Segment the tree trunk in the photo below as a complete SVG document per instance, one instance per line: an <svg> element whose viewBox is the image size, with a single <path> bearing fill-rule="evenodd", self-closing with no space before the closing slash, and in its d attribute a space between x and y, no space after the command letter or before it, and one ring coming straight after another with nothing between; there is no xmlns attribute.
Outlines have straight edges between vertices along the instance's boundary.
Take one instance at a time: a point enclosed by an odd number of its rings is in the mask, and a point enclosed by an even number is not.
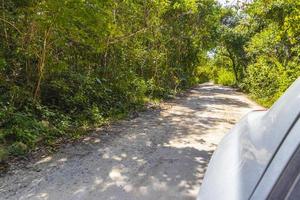
<svg viewBox="0 0 300 200"><path fill-rule="evenodd" d="M38 78L33 97L34 101L36 101L38 96L39 96L41 83L43 75L45 64L46 57L47 45L48 39L50 32L50 27L45 33L44 39L42 53L41 51L41 56L39 60L38 67Z"/></svg>
<svg viewBox="0 0 300 200"><path fill-rule="evenodd" d="M237 84L239 82L239 78L238 73L237 65L235 61L235 59L232 53L228 50L229 55L229 59L230 58L232 62L232 66L236 82Z"/></svg>

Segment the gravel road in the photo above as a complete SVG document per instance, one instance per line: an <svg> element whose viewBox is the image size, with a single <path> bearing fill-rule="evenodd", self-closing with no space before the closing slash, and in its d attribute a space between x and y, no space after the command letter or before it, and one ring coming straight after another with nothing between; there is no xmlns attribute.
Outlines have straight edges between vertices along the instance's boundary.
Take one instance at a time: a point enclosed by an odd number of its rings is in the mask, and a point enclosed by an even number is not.
<svg viewBox="0 0 300 200"><path fill-rule="evenodd" d="M220 140L228 131L243 115L252 110L261 108L251 101L244 95L228 87L217 86L210 83L206 83L198 86L173 100L163 103L159 109L150 109L141 113L134 119L121 121L109 127L102 128L85 138L79 143L66 145L53 155L41 158L19 169L12 170L5 176L0 179L0 199L34 200L38 199L61 200L182 200L194 200L200 187L203 176L210 158Z"/></svg>

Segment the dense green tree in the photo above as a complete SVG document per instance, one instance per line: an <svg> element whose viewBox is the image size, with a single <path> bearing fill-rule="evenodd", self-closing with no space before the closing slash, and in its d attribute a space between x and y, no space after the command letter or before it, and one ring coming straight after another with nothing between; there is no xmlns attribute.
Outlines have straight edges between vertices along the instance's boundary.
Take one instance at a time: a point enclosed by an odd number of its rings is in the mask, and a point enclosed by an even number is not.
<svg viewBox="0 0 300 200"><path fill-rule="evenodd" d="M272 105L300 74L299 49L300 49L299 32L299 28L300 5L298 1L290 0L257 0L247 4L247 3L240 6L223 9L222 22L220 29L219 45L216 46L216 56L212 57L215 62L212 65L220 71L224 68L229 69L234 75L236 80L236 84L247 91L262 104L268 106ZM216 80L224 73L216 73L214 79Z"/></svg>
<svg viewBox="0 0 300 200"><path fill-rule="evenodd" d="M252 32L254 33L246 47L248 55L251 61L249 67L247 80L249 91L257 97L261 99L263 103L269 104L275 101L300 74L299 61L299 38L296 33L299 32L299 27L295 27L294 23L298 23L295 21L291 23L292 20L297 20L300 14L299 9L299 2L295 1L289 1L277 0L272 2L266 1L257 1L250 5L247 11L250 19L253 23Z"/></svg>

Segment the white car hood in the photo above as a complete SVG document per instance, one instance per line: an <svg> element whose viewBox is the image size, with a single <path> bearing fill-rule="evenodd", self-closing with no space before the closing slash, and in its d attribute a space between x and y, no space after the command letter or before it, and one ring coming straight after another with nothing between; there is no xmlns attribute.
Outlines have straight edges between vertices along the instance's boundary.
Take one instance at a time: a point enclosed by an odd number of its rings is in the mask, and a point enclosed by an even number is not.
<svg viewBox="0 0 300 200"><path fill-rule="evenodd" d="M198 200L240 200L249 199L255 187L265 170L284 137L300 112L300 79L298 79L278 101L274 105L269 111L261 111L251 112L242 119L220 143L211 160L198 196Z"/></svg>

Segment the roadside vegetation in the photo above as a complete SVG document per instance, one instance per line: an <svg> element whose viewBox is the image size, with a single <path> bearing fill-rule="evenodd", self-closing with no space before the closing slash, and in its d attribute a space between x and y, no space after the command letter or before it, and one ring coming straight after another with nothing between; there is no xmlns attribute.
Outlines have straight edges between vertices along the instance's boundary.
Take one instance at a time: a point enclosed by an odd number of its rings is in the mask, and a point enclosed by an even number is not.
<svg viewBox="0 0 300 200"><path fill-rule="evenodd" d="M125 116L130 112L143 108L145 103L170 97L180 91L202 82L212 80L219 84L239 87L265 106L271 105L300 74L299 58L300 12L300 3L293 0L257 0L250 4L245 3L230 7L224 7L213 0L134 0L6 0L0 0L0 158L0 162L11 156L24 155L41 145L55 146L59 138L73 138L79 137L94 127L102 125Z"/></svg>
<svg viewBox="0 0 300 200"><path fill-rule="evenodd" d="M199 82L196 72L198 65L199 55L203 55L214 46L219 19L219 6L212 0L203 1L199 4L195 1L182 1L154 0L150 1L99 0L1 0L0 33L0 160L9 155L23 155L39 145L55 145L59 138L77 137L94 127L125 116L131 111L141 108L146 101L157 100L171 96L177 92Z"/></svg>
<svg viewBox="0 0 300 200"><path fill-rule="evenodd" d="M267 107L271 106L282 94L300 75L300 59L299 55L300 51L300 2L293 0L274 0L270 1L264 0L254 0L253 3L241 3L230 8L223 9L221 21L219 43L211 52L213 55L207 71L211 79L218 83L228 85L236 85L261 104Z"/></svg>

